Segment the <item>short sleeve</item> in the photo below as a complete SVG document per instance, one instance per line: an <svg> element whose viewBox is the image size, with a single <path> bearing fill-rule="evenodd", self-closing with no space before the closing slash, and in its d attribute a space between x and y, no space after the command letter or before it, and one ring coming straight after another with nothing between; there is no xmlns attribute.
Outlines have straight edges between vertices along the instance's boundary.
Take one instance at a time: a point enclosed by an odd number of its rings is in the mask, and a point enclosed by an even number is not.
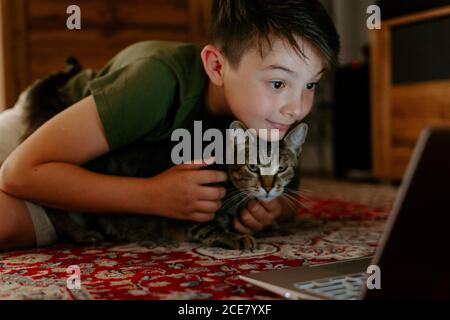
<svg viewBox="0 0 450 320"><path fill-rule="evenodd" d="M143 136L148 134L157 136L162 128L176 96L177 84L176 77L169 66L156 59L148 58L143 58L97 78L89 82L89 89L96 103L98 112L104 127L111 151L121 147Z"/></svg>

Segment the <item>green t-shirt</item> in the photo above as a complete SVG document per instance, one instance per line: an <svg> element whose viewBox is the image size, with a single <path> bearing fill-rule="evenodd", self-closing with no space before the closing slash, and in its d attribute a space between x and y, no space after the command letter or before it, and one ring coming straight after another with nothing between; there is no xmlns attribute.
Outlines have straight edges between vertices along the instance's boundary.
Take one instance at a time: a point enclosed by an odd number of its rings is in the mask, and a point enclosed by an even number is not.
<svg viewBox="0 0 450 320"><path fill-rule="evenodd" d="M204 94L207 87L207 79L200 56L201 48L194 44L164 41L143 41L131 45L117 54L98 72L88 69L83 70L69 81L61 90L70 105L91 94L96 102L98 112L103 124L111 151L117 149L138 139L145 141L157 141L168 138L174 129L190 127L204 106Z"/></svg>

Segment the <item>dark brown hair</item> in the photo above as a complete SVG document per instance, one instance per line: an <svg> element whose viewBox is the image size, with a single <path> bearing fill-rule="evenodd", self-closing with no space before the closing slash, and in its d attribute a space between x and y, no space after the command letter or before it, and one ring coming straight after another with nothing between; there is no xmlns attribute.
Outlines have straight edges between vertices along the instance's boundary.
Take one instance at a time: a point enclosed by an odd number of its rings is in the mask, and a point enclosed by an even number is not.
<svg viewBox="0 0 450 320"><path fill-rule="evenodd" d="M238 67L242 56L245 52L257 45L262 57L264 48L271 48L271 37L276 37L287 41L301 57L306 57L296 39L297 36L315 46L320 52L328 68L335 67L338 62L338 56L340 48L339 38L332 20L318 0L213 0L212 7L212 22L210 38L210 42L221 46L223 54L234 68Z"/></svg>

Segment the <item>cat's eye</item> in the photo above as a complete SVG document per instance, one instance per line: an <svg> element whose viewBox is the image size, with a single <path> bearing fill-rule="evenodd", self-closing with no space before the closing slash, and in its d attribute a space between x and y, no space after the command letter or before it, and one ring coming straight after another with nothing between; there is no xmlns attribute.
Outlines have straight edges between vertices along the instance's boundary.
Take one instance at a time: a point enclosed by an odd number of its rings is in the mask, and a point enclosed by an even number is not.
<svg viewBox="0 0 450 320"><path fill-rule="evenodd" d="M255 164L248 164L247 167L251 172L258 172L259 169L257 165Z"/></svg>
<svg viewBox="0 0 450 320"><path fill-rule="evenodd" d="M285 164L280 164L278 170L279 173L285 171L287 169L287 165Z"/></svg>

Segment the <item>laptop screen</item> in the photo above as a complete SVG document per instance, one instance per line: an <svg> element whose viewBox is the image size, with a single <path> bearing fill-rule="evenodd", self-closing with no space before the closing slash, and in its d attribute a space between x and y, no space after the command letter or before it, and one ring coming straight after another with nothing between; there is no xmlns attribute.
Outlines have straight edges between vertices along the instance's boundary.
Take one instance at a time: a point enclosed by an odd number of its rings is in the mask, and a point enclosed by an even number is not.
<svg viewBox="0 0 450 320"><path fill-rule="evenodd" d="M424 130L419 140L405 175L390 218L387 224L380 248L375 260L381 271L381 290L367 290L366 299L410 299L424 298L431 299L450 298L450 266L448 257L450 244L450 128Z"/></svg>

